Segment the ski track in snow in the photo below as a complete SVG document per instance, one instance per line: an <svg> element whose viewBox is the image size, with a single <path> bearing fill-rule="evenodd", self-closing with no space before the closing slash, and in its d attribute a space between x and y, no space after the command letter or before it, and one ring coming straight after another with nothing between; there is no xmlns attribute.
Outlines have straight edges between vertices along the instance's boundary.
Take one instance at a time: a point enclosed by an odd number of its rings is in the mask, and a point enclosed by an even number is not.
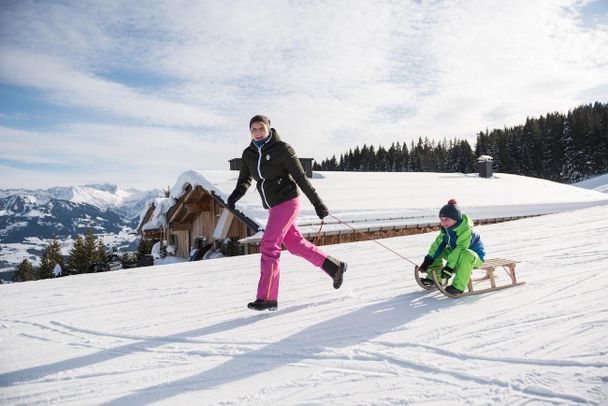
<svg viewBox="0 0 608 406"><path fill-rule="evenodd" d="M331 289L331 281L319 270L285 252L282 259L282 278L278 312L254 313L244 307L254 297L257 284L259 255L247 256L0 286L4 304L0 313L0 400L3 405L38 404L82 405L207 404L221 405L296 404L300 405L495 404L515 405L532 404L605 404L608 400L608 345L605 338L608 327L608 241L602 237L608 227L608 205L581 210L479 227L490 257L505 257L519 260L517 277L527 282L523 286L483 295L449 299L434 291L421 291L413 278L412 265L372 242L363 242L322 247L327 253L350 262L343 287L337 291ZM419 263L436 233L382 240L386 245Z"/></svg>

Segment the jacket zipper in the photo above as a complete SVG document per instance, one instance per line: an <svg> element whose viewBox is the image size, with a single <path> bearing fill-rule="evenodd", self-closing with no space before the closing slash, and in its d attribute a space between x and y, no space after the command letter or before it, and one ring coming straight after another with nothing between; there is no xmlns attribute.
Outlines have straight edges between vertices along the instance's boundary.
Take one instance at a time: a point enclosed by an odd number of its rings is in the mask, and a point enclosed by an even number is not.
<svg viewBox="0 0 608 406"><path fill-rule="evenodd" d="M262 147L258 147L258 153L259 157L258 158L258 164L257 166L259 178L262 179L261 188L262 196L266 206L270 208L270 206L266 198L264 187L265 179L262 175L261 170L262 150L263 144Z"/></svg>

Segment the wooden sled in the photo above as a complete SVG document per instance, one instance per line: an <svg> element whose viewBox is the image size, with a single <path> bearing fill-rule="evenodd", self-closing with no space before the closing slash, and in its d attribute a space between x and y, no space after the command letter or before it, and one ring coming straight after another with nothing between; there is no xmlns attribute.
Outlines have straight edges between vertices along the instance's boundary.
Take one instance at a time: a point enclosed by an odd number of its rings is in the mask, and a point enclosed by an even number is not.
<svg viewBox="0 0 608 406"><path fill-rule="evenodd" d="M454 295L444 291L449 281L445 281L445 284L441 284L437 277L436 273L432 273L435 286L428 287L423 285L420 280L419 271L417 265L415 268L416 279L419 285L425 289L428 290L436 288L445 295L449 297L455 298L491 292L516 286L525 284L524 281L517 282L515 268L517 261L498 258L486 260L480 267L476 268L486 271L486 275L484 278L473 280L469 280L468 287L468 291L461 293L463 294ZM498 268L504 270L509 277L510 283L502 285L497 285L496 282L495 272ZM488 288L474 290L473 283L481 280L489 280L491 286Z"/></svg>
<svg viewBox="0 0 608 406"><path fill-rule="evenodd" d="M436 289L436 286L431 285L431 286L424 285L421 281L419 268L416 264L414 273L415 275L415 279L419 286L424 289L427 290L431 290ZM437 269L441 269L441 267L432 267L428 269L430 270Z"/></svg>

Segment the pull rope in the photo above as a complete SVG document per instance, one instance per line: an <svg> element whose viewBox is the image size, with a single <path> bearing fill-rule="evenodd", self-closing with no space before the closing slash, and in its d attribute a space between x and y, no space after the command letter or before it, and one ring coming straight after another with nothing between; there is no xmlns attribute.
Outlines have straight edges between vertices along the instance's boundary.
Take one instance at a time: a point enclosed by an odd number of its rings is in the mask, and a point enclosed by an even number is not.
<svg viewBox="0 0 608 406"><path fill-rule="evenodd" d="M316 235L313 241L314 246L315 245L318 245L320 239L321 233L321 231L325 222L325 220L323 219L321 219L321 223Z"/></svg>
<svg viewBox="0 0 608 406"><path fill-rule="evenodd" d="M416 266L419 266L409 259L387 246L359 231L347 223L341 220L330 214L328 215L340 223L348 227L354 231L354 232L359 234L371 241L372 241L405 260ZM320 228L317 235L317 239L320 235L321 229ZM321 227L323 226L324 221L322 221Z"/></svg>

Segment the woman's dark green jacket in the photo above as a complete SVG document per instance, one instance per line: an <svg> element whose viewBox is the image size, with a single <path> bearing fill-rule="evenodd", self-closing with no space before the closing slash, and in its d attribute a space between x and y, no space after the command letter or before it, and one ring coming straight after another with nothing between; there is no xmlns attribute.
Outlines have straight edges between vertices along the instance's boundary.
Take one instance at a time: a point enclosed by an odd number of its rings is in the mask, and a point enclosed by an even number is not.
<svg viewBox="0 0 608 406"><path fill-rule="evenodd" d="M303 191L315 208L323 204L315 190L306 176L305 172L293 148L288 144L282 141L273 127L266 142L259 148L252 142L242 153L242 163L236 188L227 201L233 204L245 194L251 184L252 177L257 183L257 189L262 199L263 205L267 209L299 196L297 185Z"/></svg>

